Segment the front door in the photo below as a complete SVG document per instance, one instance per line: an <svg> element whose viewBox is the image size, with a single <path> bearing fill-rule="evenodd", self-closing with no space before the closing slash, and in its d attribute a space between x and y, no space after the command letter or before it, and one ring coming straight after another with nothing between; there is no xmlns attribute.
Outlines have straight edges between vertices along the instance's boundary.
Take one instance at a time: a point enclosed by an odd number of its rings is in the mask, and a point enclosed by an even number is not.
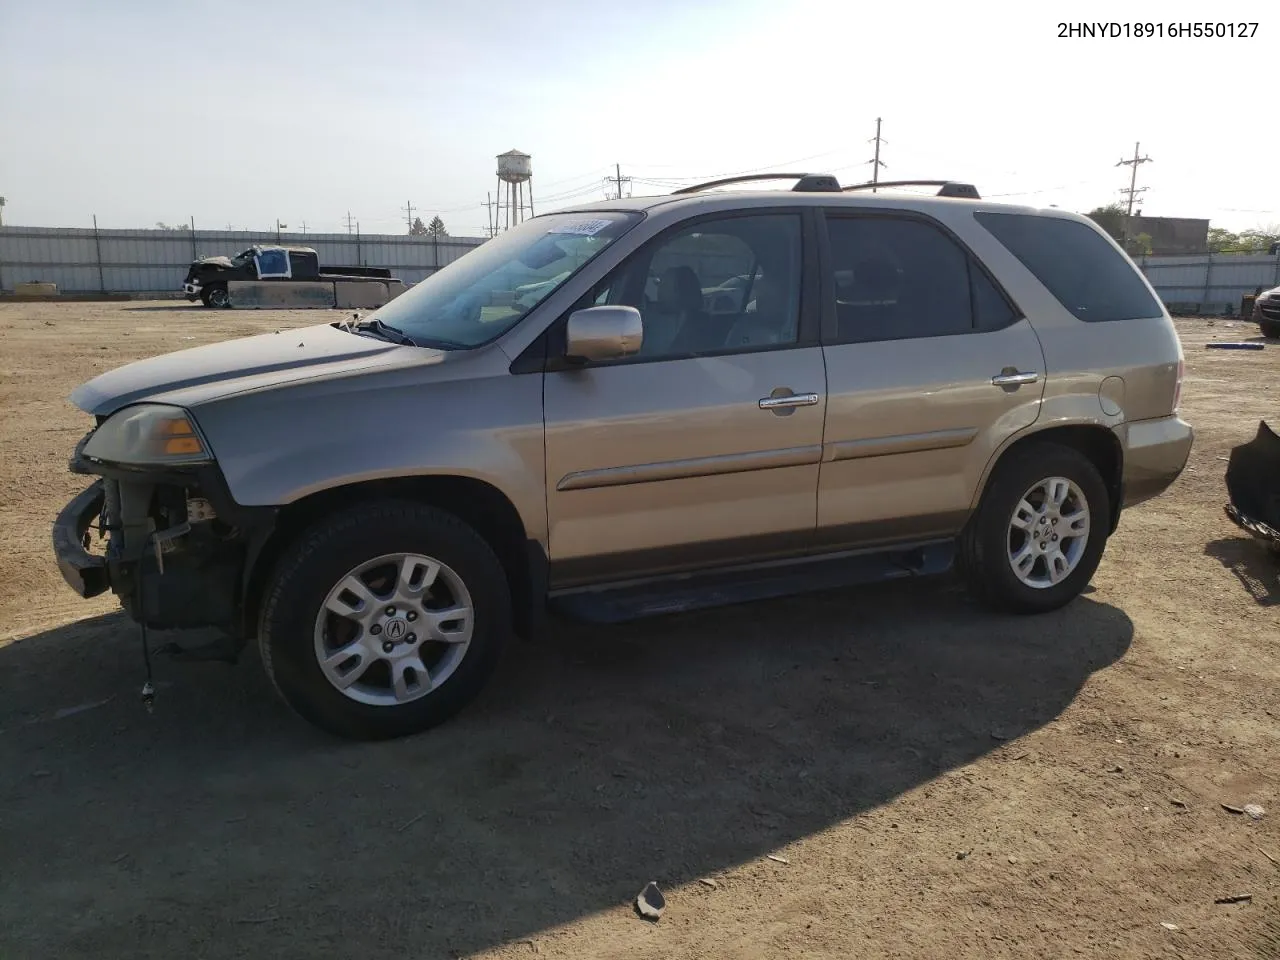
<svg viewBox="0 0 1280 960"><path fill-rule="evenodd" d="M829 210L826 220L829 256L824 272L826 306L823 336L828 376L828 412L819 490L818 524L825 546L845 546L951 536L961 527L991 456L1006 438L1036 421L1045 384L1045 363L1037 335L974 258L947 234L929 220L908 217L847 215Z"/></svg>
<svg viewBox="0 0 1280 960"><path fill-rule="evenodd" d="M546 373L544 403L550 559L553 588L753 560L803 550L812 545L826 393L823 359L817 340L816 266L812 263L815 222L798 212L702 219L661 234L621 265L580 304L607 303L637 306L645 324L640 353L623 360Z"/></svg>

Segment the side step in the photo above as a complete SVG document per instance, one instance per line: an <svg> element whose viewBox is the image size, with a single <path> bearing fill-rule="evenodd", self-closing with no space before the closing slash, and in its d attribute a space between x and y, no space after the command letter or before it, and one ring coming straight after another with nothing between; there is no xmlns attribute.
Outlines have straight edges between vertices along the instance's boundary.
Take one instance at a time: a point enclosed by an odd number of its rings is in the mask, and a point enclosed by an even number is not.
<svg viewBox="0 0 1280 960"><path fill-rule="evenodd" d="M845 553L823 557L661 578L606 587L585 588L551 596L549 604L552 610L571 619L595 623L617 623L648 617L890 580L945 573L953 566L956 552L955 541L949 540L912 547L869 553Z"/></svg>

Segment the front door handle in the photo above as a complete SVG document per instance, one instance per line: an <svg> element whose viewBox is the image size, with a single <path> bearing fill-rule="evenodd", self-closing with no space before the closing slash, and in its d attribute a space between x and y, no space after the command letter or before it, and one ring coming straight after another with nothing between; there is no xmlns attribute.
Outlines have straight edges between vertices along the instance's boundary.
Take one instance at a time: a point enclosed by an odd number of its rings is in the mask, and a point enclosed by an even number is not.
<svg viewBox="0 0 1280 960"><path fill-rule="evenodd" d="M999 386L1013 386L1036 383L1041 375L1037 372L1015 372L1002 373L991 378L991 384Z"/></svg>
<svg viewBox="0 0 1280 960"><path fill-rule="evenodd" d="M815 405L819 403L819 396L815 393L802 393L761 398L758 402L759 408L763 410L772 410Z"/></svg>

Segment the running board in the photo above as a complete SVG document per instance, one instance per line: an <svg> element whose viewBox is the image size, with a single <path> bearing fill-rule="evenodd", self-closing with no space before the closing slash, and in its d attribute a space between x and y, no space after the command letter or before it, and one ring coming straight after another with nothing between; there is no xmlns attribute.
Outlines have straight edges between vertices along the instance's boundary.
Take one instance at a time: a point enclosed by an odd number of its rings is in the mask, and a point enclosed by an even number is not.
<svg viewBox="0 0 1280 960"><path fill-rule="evenodd" d="M616 623L656 616L884 581L945 573L953 566L956 550L954 540L880 552L849 554L713 572L681 575L608 587L586 588L551 596L549 603L552 610L570 619L594 623Z"/></svg>

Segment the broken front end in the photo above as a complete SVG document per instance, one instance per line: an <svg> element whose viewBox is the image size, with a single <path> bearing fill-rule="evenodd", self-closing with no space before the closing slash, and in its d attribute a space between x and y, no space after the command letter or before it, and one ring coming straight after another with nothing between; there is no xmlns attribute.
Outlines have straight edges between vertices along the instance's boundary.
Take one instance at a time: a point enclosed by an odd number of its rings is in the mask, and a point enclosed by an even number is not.
<svg viewBox="0 0 1280 960"><path fill-rule="evenodd" d="M1225 509L1228 516L1234 523L1275 550L1280 551L1280 437L1262 420L1255 437L1251 442L1232 448L1225 479L1230 500Z"/></svg>
<svg viewBox="0 0 1280 960"><path fill-rule="evenodd" d="M241 617L245 569L251 551L264 540L274 512L265 508L243 508L233 501L208 446L190 414L178 407L143 403L99 419L98 426L79 443L69 466L72 472L97 477L93 484L64 507L53 528L54 549L61 575L81 596L91 597L112 589L131 618L152 628L216 627L237 638L245 633Z"/></svg>

